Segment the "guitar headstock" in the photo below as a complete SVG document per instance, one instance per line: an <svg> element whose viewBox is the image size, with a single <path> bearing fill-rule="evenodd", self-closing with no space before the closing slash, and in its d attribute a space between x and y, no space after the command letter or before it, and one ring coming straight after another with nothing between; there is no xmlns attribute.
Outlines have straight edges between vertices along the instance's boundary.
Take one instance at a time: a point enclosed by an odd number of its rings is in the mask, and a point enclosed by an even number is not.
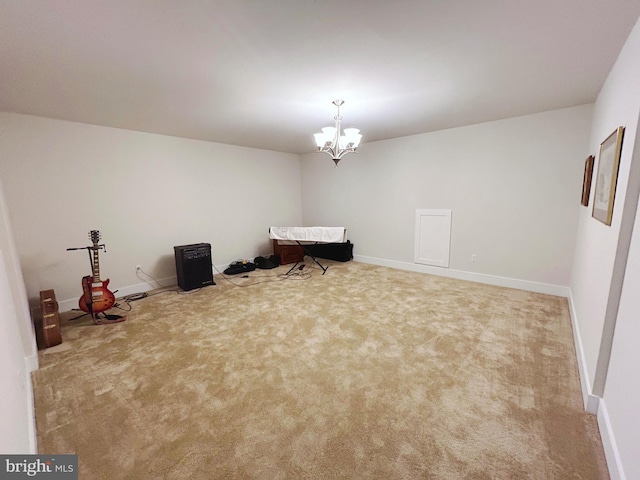
<svg viewBox="0 0 640 480"><path fill-rule="evenodd" d="M101 238L100 232L97 230L91 230L89 233L89 237L92 242L94 247L97 246Z"/></svg>

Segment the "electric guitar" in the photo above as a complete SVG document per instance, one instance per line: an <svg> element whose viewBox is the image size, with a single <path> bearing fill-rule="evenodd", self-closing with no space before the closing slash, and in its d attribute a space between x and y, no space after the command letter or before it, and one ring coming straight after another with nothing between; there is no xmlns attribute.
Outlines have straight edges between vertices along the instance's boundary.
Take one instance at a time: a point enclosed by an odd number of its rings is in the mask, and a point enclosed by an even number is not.
<svg viewBox="0 0 640 480"><path fill-rule="evenodd" d="M86 276L82 278L83 295L79 298L79 305L80 309L92 315L102 312L111 308L115 302L115 295L108 289L109 279L102 281L100 277L98 252L100 248L98 244L100 240L100 233L96 230L89 231L89 238L91 239L93 246L87 247L93 251L92 268L93 272L92 276Z"/></svg>

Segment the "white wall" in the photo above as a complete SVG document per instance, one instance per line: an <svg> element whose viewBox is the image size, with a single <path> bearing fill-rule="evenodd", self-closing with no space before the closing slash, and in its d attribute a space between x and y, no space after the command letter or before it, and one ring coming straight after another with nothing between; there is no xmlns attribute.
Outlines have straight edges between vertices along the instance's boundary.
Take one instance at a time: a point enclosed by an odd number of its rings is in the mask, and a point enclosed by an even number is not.
<svg viewBox="0 0 640 480"><path fill-rule="evenodd" d="M37 352L26 300L26 295L5 206L3 187L0 180L0 366L0 426L0 450L3 454L20 453L35 453L37 448L30 371L37 368Z"/></svg>
<svg viewBox="0 0 640 480"><path fill-rule="evenodd" d="M268 226L275 224L301 224L301 208L299 159L296 155L7 113L0 113L0 176L4 179L6 199L29 298L36 299L40 290L54 288L62 309L75 306L81 293L80 277L91 273L86 251L66 252L67 247L89 246L88 231L94 229L101 231L107 251L100 254L101 277L111 279L110 289L128 293L138 289L148 289L149 285L135 275L135 265L140 263L146 272L158 279L175 280L174 246L202 242L212 243L213 265L223 266L235 260L273 252L268 237Z"/></svg>
<svg viewBox="0 0 640 480"><path fill-rule="evenodd" d="M623 209L623 205L625 200L638 117L640 90L638 86L638 73L640 50L635 44L639 33L636 25L618 62L612 71L599 96L594 108L594 118L590 141L590 153L598 157L600 143L619 126L626 126L619 171L612 225L607 226L591 217L592 204L580 214L571 289L579 325L585 356L587 373L591 382L594 380L604 321L612 279L613 267L619 239ZM594 180L597 170L597 159L594 168ZM593 197L594 182L591 196Z"/></svg>
<svg viewBox="0 0 640 480"><path fill-rule="evenodd" d="M597 155L600 143L618 126L626 126L621 158L612 223L610 227L591 218L591 210L583 210L580 215L571 287L576 321L584 356L583 375L596 395L603 395L597 413L613 478L640 479L640 458L637 453L640 442L640 378L637 373L640 357L638 342L640 335L638 292L640 288L640 228L638 224L637 205L640 188L640 162L638 122L640 111L640 19L630 35L596 102L590 144L590 153Z"/></svg>
<svg viewBox="0 0 640 480"><path fill-rule="evenodd" d="M640 351L639 347L640 335L640 286L640 215L636 215L620 301L605 388L603 402L606 406L609 428L618 448L617 454L627 479L640 478L640 459L638 455L638 445L640 445L640 376L636 370L640 362ZM636 134L636 146L633 161L640 169L640 128Z"/></svg>
<svg viewBox="0 0 640 480"><path fill-rule="evenodd" d="M413 263L414 223L416 209L452 209L451 270L564 286L569 285L584 166L591 122L592 105L587 105L431 133L371 143L362 143L359 155L347 155L335 169L330 158L322 153L302 156L303 213L305 223L346 226L357 256ZM471 254L477 254L477 263L471 263Z"/></svg>
<svg viewBox="0 0 640 480"><path fill-rule="evenodd" d="M640 268L640 215L636 214L623 283L618 312L615 323L615 328L602 403L605 407L602 417L603 429L609 429L608 435L615 441L615 449L611 448L614 459L618 462L618 469L625 474L619 478L633 479L640 478L640 460L638 456L638 445L640 445L640 379L636 368L640 363L640 352L638 346L640 335ZM640 169L640 129L637 128L633 162L636 168Z"/></svg>

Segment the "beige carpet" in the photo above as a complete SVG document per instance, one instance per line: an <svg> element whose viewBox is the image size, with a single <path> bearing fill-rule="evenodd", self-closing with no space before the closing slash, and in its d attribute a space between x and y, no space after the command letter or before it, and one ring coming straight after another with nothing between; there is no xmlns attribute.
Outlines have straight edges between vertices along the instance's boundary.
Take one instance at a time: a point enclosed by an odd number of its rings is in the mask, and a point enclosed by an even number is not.
<svg viewBox="0 0 640 480"><path fill-rule="evenodd" d="M351 262L345 264L327 261L328 273L305 268L313 274L280 279L287 267L250 273L250 278L231 277L238 287L216 276L217 285L187 294L163 293L133 302L126 323L96 327L86 318L63 323L63 344L40 353L41 368L33 374L39 448L40 453L78 453L81 479L608 479L596 419L583 411L567 301L563 298L513 290Z"/></svg>

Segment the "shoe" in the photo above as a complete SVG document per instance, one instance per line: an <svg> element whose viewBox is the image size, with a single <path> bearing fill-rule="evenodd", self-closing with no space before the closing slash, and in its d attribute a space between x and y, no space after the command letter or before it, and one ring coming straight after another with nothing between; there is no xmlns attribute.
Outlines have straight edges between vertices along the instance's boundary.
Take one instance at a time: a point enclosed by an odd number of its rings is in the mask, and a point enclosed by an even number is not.
<svg viewBox="0 0 640 480"><path fill-rule="evenodd" d="M278 258L272 255L268 258L261 256L254 258L254 262L257 268L262 269L271 269L275 268L279 266L279 262Z"/></svg>

